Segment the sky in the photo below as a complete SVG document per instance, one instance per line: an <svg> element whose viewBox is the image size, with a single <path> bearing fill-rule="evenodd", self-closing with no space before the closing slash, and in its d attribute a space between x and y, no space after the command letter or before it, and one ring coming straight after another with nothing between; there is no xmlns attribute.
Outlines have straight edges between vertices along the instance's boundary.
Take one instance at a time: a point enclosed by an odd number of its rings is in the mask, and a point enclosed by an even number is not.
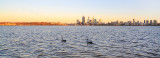
<svg viewBox="0 0 160 58"><path fill-rule="evenodd" d="M53 22L72 23L76 23L77 18L78 19L81 20L83 15L84 16L85 16L87 20L89 16L91 18L94 16L97 20L102 19L103 22L120 21L128 21L133 19L141 21L146 20L158 20L156 21L160 22L160 0L0 0L0 22Z"/></svg>

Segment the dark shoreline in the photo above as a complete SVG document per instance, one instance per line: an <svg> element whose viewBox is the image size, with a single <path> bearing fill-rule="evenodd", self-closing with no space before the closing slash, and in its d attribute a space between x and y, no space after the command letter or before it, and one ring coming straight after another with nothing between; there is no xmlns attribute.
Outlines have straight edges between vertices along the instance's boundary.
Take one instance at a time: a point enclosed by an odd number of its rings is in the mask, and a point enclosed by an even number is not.
<svg viewBox="0 0 160 58"><path fill-rule="evenodd" d="M73 25L0 25L1 26L75 26ZM100 25L98 26L102 26L104 25ZM111 26L113 25L109 25L107 26Z"/></svg>

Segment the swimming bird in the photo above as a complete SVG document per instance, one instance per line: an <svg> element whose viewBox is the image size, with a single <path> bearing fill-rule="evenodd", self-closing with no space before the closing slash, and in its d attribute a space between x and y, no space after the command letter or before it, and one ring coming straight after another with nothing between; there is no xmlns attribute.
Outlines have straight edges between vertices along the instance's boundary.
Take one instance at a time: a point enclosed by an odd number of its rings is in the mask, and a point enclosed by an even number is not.
<svg viewBox="0 0 160 58"><path fill-rule="evenodd" d="M63 36L61 36L62 41L61 39L62 42L66 42L67 41L63 39Z"/></svg>
<svg viewBox="0 0 160 58"><path fill-rule="evenodd" d="M87 38L87 44L93 44L93 43L90 39L90 42Z"/></svg>

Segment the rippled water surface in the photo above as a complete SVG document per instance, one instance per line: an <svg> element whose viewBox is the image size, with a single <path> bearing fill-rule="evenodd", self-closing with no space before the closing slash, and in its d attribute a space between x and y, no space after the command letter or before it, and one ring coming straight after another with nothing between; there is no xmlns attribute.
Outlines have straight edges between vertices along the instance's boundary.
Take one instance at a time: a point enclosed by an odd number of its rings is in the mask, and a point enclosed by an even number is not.
<svg viewBox="0 0 160 58"><path fill-rule="evenodd" d="M0 58L4 57L7 58L16 58L20 57L33 58L107 58L118 57L116 58L123 57L137 57L141 58L148 57L156 57L156 58L160 57L160 27L154 26L105 26L0 26ZM87 44L86 39L93 40L91 41L95 44ZM67 42L61 42L61 36L63 36L64 40L67 40Z"/></svg>

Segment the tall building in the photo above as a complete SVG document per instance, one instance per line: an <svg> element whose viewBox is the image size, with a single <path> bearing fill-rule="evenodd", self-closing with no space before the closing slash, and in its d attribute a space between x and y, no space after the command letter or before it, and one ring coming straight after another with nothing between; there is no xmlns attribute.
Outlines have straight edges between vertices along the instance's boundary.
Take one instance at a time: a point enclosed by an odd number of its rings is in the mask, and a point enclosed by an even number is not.
<svg viewBox="0 0 160 58"><path fill-rule="evenodd" d="M92 19L92 24L96 23L95 22L94 15Z"/></svg>
<svg viewBox="0 0 160 58"><path fill-rule="evenodd" d="M154 25L157 26L157 20L154 20Z"/></svg>
<svg viewBox="0 0 160 58"><path fill-rule="evenodd" d="M94 24L96 25L97 24L97 20L95 18L94 20Z"/></svg>
<svg viewBox="0 0 160 58"><path fill-rule="evenodd" d="M89 25L92 25L92 20L88 21L90 22Z"/></svg>
<svg viewBox="0 0 160 58"><path fill-rule="evenodd" d="M135 25L140 25L140 22L138 20Z"/></svg>
<svg viewBox="0 0 160 58"><path fill-rule="evenodd" d="M153 25L153 23L151 19L150 21L150 25Z"/></svg>
<svg viewBox="0 0 160 58"><path fill-rule="evenodd" d="M89 25L90 21L90 17L88 16L87 24L88 23Z"/></svg>
<svg viewBox="0 0 160 58"><path fill-rule="evenodd" d="M146 23L144 19L144 21L144 26Z"/></svg>
<svg viewBox="0 0 160 58"><path fill-rule="evenodd" d="M146 20L146 25L149 25L149 20Z"/></svg>
<svg viewBox="0 0 160 58"><path fill-rule="evenodd" d="M133 19L133 25L135 25L135 19Z"/></svg>
<svg viewBox="0 0 160 58"><path fill-rule="evenodd" d="M82 25L85 25L85 17L83 15L82 20Z"/></svg>

